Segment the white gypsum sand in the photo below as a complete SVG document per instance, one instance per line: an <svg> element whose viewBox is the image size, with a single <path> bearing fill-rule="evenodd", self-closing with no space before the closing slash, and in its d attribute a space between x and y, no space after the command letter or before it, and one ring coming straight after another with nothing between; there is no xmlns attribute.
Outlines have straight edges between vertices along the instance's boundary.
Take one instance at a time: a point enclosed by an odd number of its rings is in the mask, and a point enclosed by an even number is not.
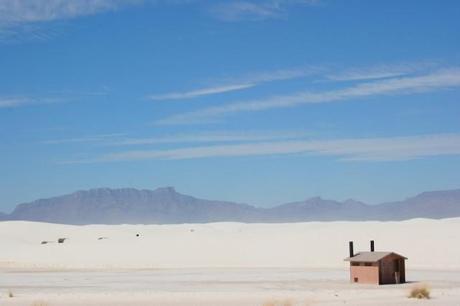
<svg viewBox="0 0 460 306"><path fill-rule="evenodd" d="M318 304L337 305L345 303L355 305L400 305L420 303L407 298L411 284L392 286L357 285L348 283L348 264L342 260L348 255L348 240L355 241L355 251L368 251L370 239L375 240L377 250L395 251L407 257L408 281L426 281L432 286L433 299L425 303L436 305L454 305L460 298L460 218L439 220L418 219L396 222L315 222L284 224L258 224L224 223L167 225L100 225L76 226L29 222L0 222L0 291L0 305L31 305L42 300L48 305L261 305L314 305ZM14 298L7 298L7 290L12 290ZM57 243L58 238L68 238L61 244ZM41 241L52 241L46 244Z"/></svg>
<svg viewBox="0 0 460 306"><path fill-rule="evenodd" d="M355 252L369 250L369 240L375 240L377 250L397 252L409 258L407 268L442 269L460 269L460 218L439 220L418 219L396 222L315 222L280 224L260 224L226 223L165 225L97 225L77 226L18 221L8 222L0 222L0 238L1 244L0 265L12 267L75 268L162 268L237 267L283 267L342 268L348 266L343 260L348 254L348 240L355 241ZM61 245L55 242L60 238L68 238ZM41 241L52 241L42 245Z"/></svg>

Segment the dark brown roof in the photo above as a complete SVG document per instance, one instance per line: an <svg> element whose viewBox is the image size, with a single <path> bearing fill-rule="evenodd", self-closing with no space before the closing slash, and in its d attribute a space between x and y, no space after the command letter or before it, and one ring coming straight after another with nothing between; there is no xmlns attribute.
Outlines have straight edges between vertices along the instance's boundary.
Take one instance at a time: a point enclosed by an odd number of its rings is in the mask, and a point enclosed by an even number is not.
<svg viewBox="0 0 460 306"><path fill-rule="evenodd" d="M352 257L345 258L345 261L356 262L377 262L386 257L390 255L395 255L404 259L408 259L407 258L396 253L392 252L361 252L356 254Z"/></svg>

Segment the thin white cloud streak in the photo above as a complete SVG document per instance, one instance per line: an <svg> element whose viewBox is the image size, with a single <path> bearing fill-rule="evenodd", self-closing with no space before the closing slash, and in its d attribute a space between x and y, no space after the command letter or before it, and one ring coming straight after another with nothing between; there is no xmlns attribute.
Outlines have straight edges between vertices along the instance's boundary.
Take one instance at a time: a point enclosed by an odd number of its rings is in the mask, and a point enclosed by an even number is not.
<svg viewBox="0 0 460 306"><path fill-rule="evenodd" d="M46 104L50 104L61 103L67 101L63 98L34 98L22 96L15 96L11 97L0 97L0 109L5 108L17 108L27 106L33 106Z"/></svg>
<svg viewBox="0 0 460 306"><path fill-rule="evenodd" d="M295 5L311 5L316 4L320 1L314 0L273 0L269 1L235 1L221 2L213 6L210 11L214 17L223 21L231 21L248 20L253 21L270 19L275 18L279 18L286 15L289 8Z"/></svg>
<svg viewBox="0 0 460 306"><path fill-rule="evenodd" d="M31 103L30 99L22 97L0 97L0 108L13 108L18 107L29 104Z"/></svg>
<svg viewBox="0 0 460 306"><path fill-rule="evenodd" d="M326 67L312 66L305 66L300 68L282 69L249 74L238 78L228 78L223 81L230 83L249 83L258 84L270 82L275 81L279 81L288 80L310 76L317 75L326 71L327 69Z"/></svg>
<svg viewBox="0 0 460 306"><path fill-rule="evenodd" d="M104 134L87 136L83 137L72 138L60 139L48 140L41 142L44 144L54 144L73 143L79 143L100 142L104 142L108 140L108 139L112 139L117 137L121 137L127 135L124 133L114 133L112 134Z"/></svg>
<svg viewBox="0 0 460 306"><path fill-rule="evenodd" d="M424 62L408 63L403 64L383 65L379 65L371 67L363 68L356 68L334 73L327 74L326 77L328 80L335 81L352 81L371 80L378 79L391 78L405 76L409 74L419 72L425 70L425 71L429 68L433 68L439 65L435 62L431 62L425 61Z"/></svg>
<svg viewBox="0 0 460 306"><path fill-rule="evenodd" d="M207 108L195 111L171 116L156 122L156 124L164 125L171 124L188 124L199 123L203 120L236 113L262 111L270 109L294 107L301 105L317 103L326 103L350 100L354 98L366 97L384 95L407 94L432 91L460 86L460 69L446 69L433 72L425 75L387 79L363 83L346 88L315 93L316 92L301 92L289 95L277 96L265 99L244 101L226 105Z"/></svg>
<svg viewBox="0 0 460 306"><path fill-rule="evenodd" d="M384 70L380 71L351 71L343 74L331 75L327 76L328 80L339 81L352 81L369 80L378 79L391 78L403 76L408 74L408 72L403 70L397 71L390 71Z"/></svg>
<svg viewBox="0 0 460 306"><path fill-rule="evenodd" d="M113 10L121 6L140 2L133 0L80 0L76 1L60 0L0 0L0 23L6 26L14 26L23 23L40 22L72 18L99 13L104 11Z"/></svg>
<svg viewBox="0 0 460 306"><path fill-rule="evenodd" d="M386 78L402 76L428 68L435 66L435 63L429 62L412 63L397 65L383 65L367 68L355 69L351 69L336 73L326 73L332 68L325 66L321 67L317 66L306 66L302 68L290 69L283 69L266 72L257 73L253 73L243 77L235 78L228 78L221 80L221 83L228 85L223 85L182 92L174 92L163 94L152 94L146 98L153 100L173 100L186 99L235 91L251 88L268 82L288 80L311 76L322 76L331 81L349 81L368 80Z"/></svg>
<svg viewBox="0 0 460 306"><path fill-rule="evenodd" d="M311 135L311 133L302 131L247 131L243 132L229 131L221 131L219 132L206 132L183 134L170 135L146 138L129 138L111 141L103 144L109 146L122 146L145 145L163 144L186 143L212 143L235 142L258 141L304 138Z"/></svg>
<svg viewBox="0 0 460 306"><path fill-rule="evenodd" d="M116 10L122 7L143 3L143 0L40 0L0 0L0 43L18 43L30 41L45 41L54 37L60 34L56 27L51 28L44 25L48 22L71 19Z"/></svg>
<svg viewBox="0 0 460 306"><path fill-rule="evenodd" d="M175 160L209 158L239 157L246 156L265 156L299 154L307 154L321 156L337 156L339 160L354 161L395 161L408 160L426 157L456 155L460 155L460 134L432 134L427 135L400 137L374 138L341 139L335 140L304 140L264 142L241 144L204 146L164 150L140 150L111 153L92 159L63 162L68 164L79 163L93 163L150 160Z"/></svg>
<svg viewBox="0 0 460 306"><path fill-rule="evenodd" d="M13 27L9 26L9 27L2 28L0 23L0 43L5 44L29 42L32 41L37 42L41 42L49 40L61 35L62 29L58 29L35 24L18 24Z"/></svg>
<svg viewBox="0 0 460 306"><path fill-rule="evenodd" d="M276 140L297 139L306 137L311 135L311 132L299 131L213 131L202 132L178 134L164 135L154 137L142 138L127 138L125 133L119 133L91 135L80 137L46 140L40 143L47 144L82 143L96 143L103 146L129 146L144 145L167 144L202 143L215 143L236 142L259 141Z"/></svg>
<svg viewBox="0 0 460 306"><path fill-rule="evenodd" d="M108 91L83 92L59 91L54 92L49 92L46 94L41 96L21 95L4 96L0 96L0 109L5 108L10 108L29 107L42 105L51 104L67 103L72 101L77 100L83 97L94 96L104 96L108 94Z"/></svg>
<svg viewBox="0 0 460 306"><path fill-rule="evenodd" d="M237 2L222 3L217 5L211 10L215 17L222 20L227 21L235 21L243 19L256 20L262 20L270 18L278 17L280 14L280 9L269 4L258 4L247 1L241 1Z"/></svg>
<svg viewBox="0 0 460 306"><path fill-rule="evenodd" d="M147 96L147 99L156 101L161 100L178 100L189 99L198 97L218 94L247 89L269 82L287 80L304 77L311 75L317 74L322 71L324 71L324 68L314 67L303 67L305 68L291 69L283 69L271 71L269 72L255 73L242 77L236 78L227 78L221 81L221 85L209 87L183 92L174 92L162 94L154 94Z"/></svg>
<svg viewBox="0 0 460 306"><path fill-rule="evenodd" d="M253 87L256 85L254 84L233 84L235 85L230 85L211 87L194 90L186 92L181 92L151 95L146 98L153 100L169 100L188 99L197 97L217 94L229 92L233 91L237 91Z"/></svg>

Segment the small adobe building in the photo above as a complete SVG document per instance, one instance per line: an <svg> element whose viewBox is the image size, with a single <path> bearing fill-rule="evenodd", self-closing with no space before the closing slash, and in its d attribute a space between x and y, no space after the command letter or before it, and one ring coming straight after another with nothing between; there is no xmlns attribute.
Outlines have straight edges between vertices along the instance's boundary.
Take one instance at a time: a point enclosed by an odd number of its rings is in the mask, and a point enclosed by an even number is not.
<svg viewBox="0 0 460 306"><path fill-rule="evenodd" d="M374 241L370 241L370 252L361 252L354 254L353 249L353 242L350 240L349 245L350 256L344 260L350 262L350 281L353 283L380 284L378 285L387 284L394 284L405 283L405 261L407 258L396 253L392 252L374 252Z"/></svg>

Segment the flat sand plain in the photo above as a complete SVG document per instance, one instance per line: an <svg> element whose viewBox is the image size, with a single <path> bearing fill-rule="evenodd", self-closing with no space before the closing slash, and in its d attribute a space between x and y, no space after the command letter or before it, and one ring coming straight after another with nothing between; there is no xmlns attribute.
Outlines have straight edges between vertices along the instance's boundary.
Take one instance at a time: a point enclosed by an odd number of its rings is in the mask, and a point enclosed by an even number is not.
<svg viewBox="0 0 460 306"><path fill-rule="evenodd" d="M316 222L285 224L258 224L224 223L168 225L101 225L75 226L30 222L0 222L0 305L42 306L99 305L224 305L284 305L460 305L460 219L429 220L416 219L400 222ZM348 266L343 260L348 254L348 240L355 240L355 251L368 250L369 239L376 240L376 250L395 251L409 258L407 264L407 284L382 286L349 284L348 279ZM407 298L410 288L421 283L428 284L431 289L432 300L416 300ZM56 243L57 238L67 238L63 244ZM45 245L40 241L51 241Z"/></svg>

